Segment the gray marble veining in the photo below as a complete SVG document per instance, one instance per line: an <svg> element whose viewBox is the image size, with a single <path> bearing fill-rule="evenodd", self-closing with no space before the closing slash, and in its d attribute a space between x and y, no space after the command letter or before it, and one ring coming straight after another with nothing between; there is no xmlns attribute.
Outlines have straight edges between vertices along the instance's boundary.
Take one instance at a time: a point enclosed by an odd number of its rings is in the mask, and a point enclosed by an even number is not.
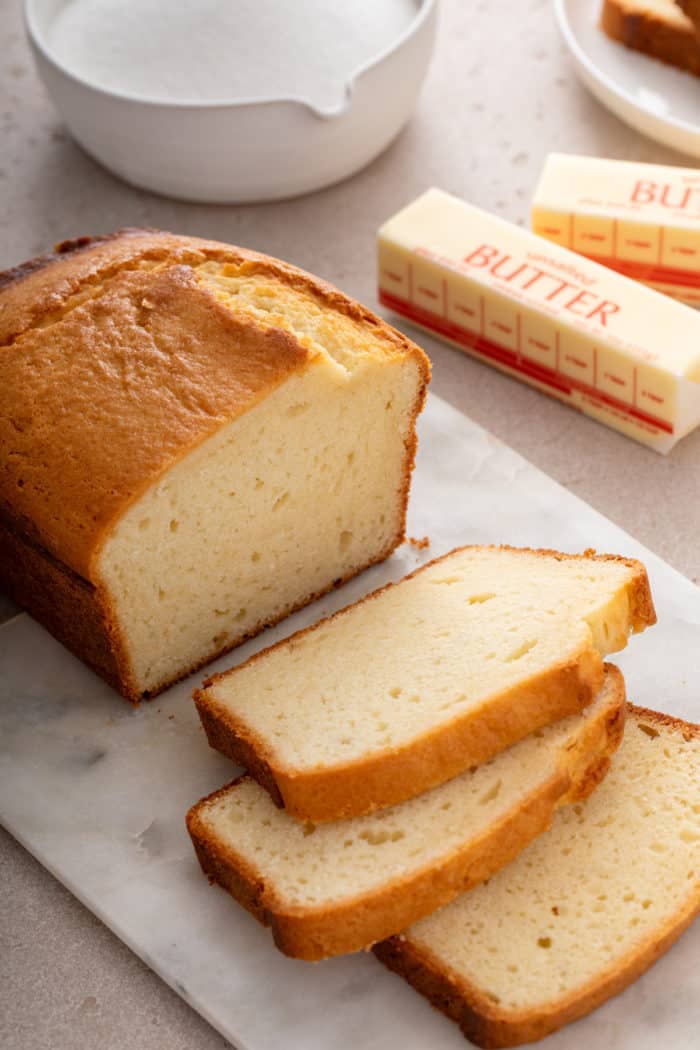
<svg viewBox="0 0 700 1050"><path fill-rule="evenodd" d="M230 763L207 747L189 696L200 675L134 711L23 613L0 630L0 819L11 832L198 1011L242 1050L327 1050L389 1050L443 1050L465 1046L459 1031L369 956L356 955L313 966L285 958L274 949L268 932L200 875L182 820L188 805L235 775ZM220 670L459 543L503 542L577 550L592 546L643 558L649 569L661 622L641 639L634 639L620 659L632 700L698 721L700 713L700 590L622 531L443 402L432 396L421 424L422 438L409 519L409 535L431 537L431 547L422 552L406 544L393 558L212 666ZM547 1041L551 1050L689 1050L696 1046L700 1020L700 925L696 925L645 977L612 1003Z"/></svg>

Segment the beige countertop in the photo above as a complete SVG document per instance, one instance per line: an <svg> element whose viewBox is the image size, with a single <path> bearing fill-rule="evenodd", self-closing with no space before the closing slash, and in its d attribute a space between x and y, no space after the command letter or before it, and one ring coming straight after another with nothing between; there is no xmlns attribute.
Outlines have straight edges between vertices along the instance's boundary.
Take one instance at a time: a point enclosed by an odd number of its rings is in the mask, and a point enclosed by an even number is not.
<svg viewBox="0 0 700 1050"><path fill-rule="evenodd" d="M554 150L672 163L690 163L634 133L596 103L577 82L554 25L550 0L524 0L520 3L444 0L436 56L414 119L388 151L358 176L319 194L289 202L235 208L180 204L129 188L101 169L72 143L38 83L23 34L18 0L2 0L0 7L0 114L3 132L0 156L0 268L11 265L62 239L128 225L150 225L242 244L279 256L321 275L374 307L373 235L380 222L431 184L439 186L516 222L527 223L529 200L547 151ZM0 832L0 1044L7 1050L157 1050L211 1049L228 1045L4 832ZM696 582L700 579L700 431L686 439L665 459L530 389L426 337L418 337L434 361L434 390L620 525Z"/></svg>

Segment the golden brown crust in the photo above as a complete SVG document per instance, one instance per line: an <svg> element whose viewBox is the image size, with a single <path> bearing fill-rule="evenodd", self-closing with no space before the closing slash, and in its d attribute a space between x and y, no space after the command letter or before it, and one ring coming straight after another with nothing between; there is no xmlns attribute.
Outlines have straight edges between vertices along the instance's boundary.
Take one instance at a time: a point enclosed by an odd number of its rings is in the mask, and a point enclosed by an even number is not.
<svg viewBox="0 0 700 1050"><path fill-rule="evenodd" d="M650 10L641 9L635 0L604 0L601 16L601 26L608 36L630 48L695 75L700 75L700 38L692 20L671 5L667 15L663 17Z"/></svg>
<svg viewBox="0 0 700 1050"><path fill-rule="evenodd" d="M103 237L83 237L57 244L55 250L34 258L0 274L0 346L6 348L27 332L53 319L70 304L76 295L96 289L119 273L136 268L145 263L201 264L207 257L194 240L138 229L125 229Z"/></svg>
<svg viewBox="0 0 700 1050"><path fill-rule="evenodd" d="M600 715L582 730L574 758L562 750L560 767L546 783L540 785L485 833L430 868L390 882L374 891L321 908L293 907L274 893L259 873L234 849L224 845L210 832L205 815L209 805L230 790L231 783L194 805L187 814L187 826L203 871L264 924L271 927L276 944L286 955L311 961L362 949L398 930L404 929L488 878L513 860L531 840L549 828L554 810L561 804L581 799L609 766L609 757L621 743L625 704L624 682L618 669L607 666L612 698Z"/></svg>
<svg viewBox="0 0 700 1050"><path fill-rule="evenodd" d="M681 9L693 23L697 31L700 28L700 0L676 0L677 4Z"/></svg>
<svg viewBox="0 0 700 1050"><path fill-rule="evenodd" d="M672 946L700 912L700 898L689 899L683 910L663 929L614 967L563 1001L547 1004L537 1011L508 1014L502 1010L477 987L452 975L424 948L399 935L374 946L373 952L383 964L402 977L437 1009L459 1024L466 1037L478 1046L491 1050L534 1042L591 1012L610 998L620 993L647 970Z"/></svg>
<svg viewBox="0 0 700 1050"><path fill-rule="evenodd" d="M603 780L609 771L612 757L622 742L625 728L627 708L625 683L621 671L614 665L607 663L604 665L608 687L613 691L614 701L606 707L602 717L587 722L570 749L564 752L571 782L570 789L561 800L562 805L585 800Z"/></svg>
<svg viewBox="0 0 700 1050"><path fill-rule="evenodd" d="M84 236L59 242L55 245L53 249L23 262L0 273L0 292L9 285L16 283L37 272L44 270L52 264L60 260L65 261L68 257L118 238L157 232L151 228L139 228L127 227L110 234L99 236ZM34 309L40 310L45 306L40 302L34 302ZM8 342L5 329L2 342ZM27 301L27 308L32 305ZM3 320L7 320L2 312Z"/></svg>
<svg viewBox="0 0 700 1050"><path fill-rule="evenodd" d="M300 773L284 768L264 740L220 703L210 689L221 679L265 657L268 652L289 644L348 612L344 609L254 655L237 669L210 677L193 696L210 745L246 768L270 793L277 805L283 805L296 818L322 822L356 816L411 798L484 761L536 729L585 708L603 683L602 659L592 644L536 677L493 698L479 712L467 712L460 719L438 727L402 747L326 769ZM646 571L640 562L611 555L598 555L590 549L577 556L549 550L526 551L557 560L594 559L620 562L634 571L628 586L630 627L637 632L657 622ZM451 556L452 551L415 570L406 580ZM392 582L355 603L359 605L398 585ZM504 546L485 549L515 550Z"/></svg>
<svg viewBox="0 0 700 1050"><path fill-rule="evenodd" d="M458 1023L469 1040L487 1049L517 1046L537 1040L584 1016L630 985L670 948L700 912L700 895L696 887L695 891L671 920L623 958L577 990L557 1001L543 1004L537 1009L509 1011L500 1008L477 986L450 972L433 954L406 935L394 936L373 947L374 954L391 970L403 977L436 1008ZM700 737L700 727L662 713L628 704L629 716L676 731L686 740Z"/></svg>
<svg viewBox="0 0 700 1050"><path fill-rule="evenodd" d="M373 328L399 351L409 353L420 361L427 382L430 370L429 360L414 343L379 317L326 281L283 261L254 251L223 243L150 229L127 228L102 237L83 237L57 245L54 251L38 257L0 274L0 346L5 346L64 307L77 293L109 280L119 273L148 264L186 265L193 266L212 261L243 266L243 273L262 273L281 280L289 286L315 297L325 306Z"/></svg>
<svg viewBox="0 0 700 1050"><path fill-rule="evenodd" d="M0 513L0 581L4 590L18 604L30 610L34 618L111 685L132 701L137 700L127 668L117 662L121 651L108 615L97 589L42 550L35 547L12 528Z"/></svg>
<svg viewBox="0 0 700 1050"><path fill-rule="evenodd" d="M10 393L10 412L0 418L0 446L9 451L0 461L0 502L33 540L90 582L99 583L94 562L113 523L161 473L236 414L253 406L310 359L310 354L285 332L260 329L237 318L199 286L190 268L177 266L157 274L135 271L115 275L106 292L72 311L54 330L48 343L45 328L27 333L11 348L0 351L0 385Z"/></svg>
<svg viewBox="0 0 700 1050"><path fill-rule="evenodd" d="M204 803L212 802L246 777L241 776L208 796L189 810L186 816L186 824L198 859L203 872L208 876L210 883L216 883L225 889L262 924L266 926L270 925L269 914L263 903L265 888L263 880L258 877L256 872L239 857L237 865L232 864L229 851L208 834L202 815Z"/></svg>
<svg viewBox="0 0 700 1050"><path fill-rule="evenodd" d="M324 306L374 328L385 344L418 361L422 379L414 413L423 407L429 375L428 359L415 345L328 284L275 259L219 243L146 230L126 230L100 239L81 238L0 276L0 379L9 409L0 418L0 512L15 544L30 551L17 567L0 563L0 578L44 624L133 701L138 699L104 599L95 605L101 582L95 565L102 545L118 517L166 470L223 425L254 406L292 374L306 368L315 355L285 330L267 328L231 313L197 278L192 268L209 260L238 264L248 273L263 272L318 299ZM406 506L416 445L415 429L407 440L399 533L383 557L403 540ZM32 572L58 582L82 576L86 588L56 582L61 593L54 606L30 586ZM94 622L88 627L91 614L78 594L93 594ZM23 584L20 567L31 561L34 567ZM71 607L80 626L70 623ZM246 637L269 625L263 622Z"/></svg>
<svg viewBox="0 0 700 1050"><path fill-rule="evenodd" d="M531 840L549 827L557 801L568 788L569 779L563 769L479 839L435 868L399 882L394 881L365 898L346 900L337 906L321 910L289 908L266 887L259 874L235 850L225 847L212 836L200 814L200 809L218 793L193 807L188 814L188 828L204 873L220 885L266 926L270 925L277 948L291 957L312 961L360 950L423 917L490 876L512 860Z"/></svg>
<svg viewBox="0 0 700 1050"><path fill-rule="evenodd" d="M598 560L613 561L632 569L634 573L633 577L628 586L628 594L630 609L630 628L633 633L639 633L656 624L657 618L648 576L645 566L638 560L615 555L599 554L592 548L588 548L582 553L584 558ZM568 555L561 555L554 551L542 551L550 557L572 557Z"/></svg>
<svg viewBox="0 0 700 1050"><path fill-rule="evenodd" d="M27 263L25 275L11 277L0 292L0 380L12 407L11 415L0 417L0 445L12 452L0 460L0 503L35 541L86 579L96 583L93 563L114 519L170 466L226 422L248 410L294 372L303 370L315 356L287 332L238 318L197 281L191 265L211 259L242 264L247 272L264 272L319 299L327 307L376 329L383 340L418 362L426 386L430 367L422 351L358 304L324 282L277 260L213 242L154 232L129 231L37 264ZM79 459L66 454L69 449L80 449ZM141 269L143 263L161 268Z"/></svg>
<svg viewBox="0 0 700 1050"><path fill-rule="evenodd" d="M643 718L645 722L655 723L663 728L678 732L683 738L687 742L693 739L700 739L700 724L691 723L671 715L628 702L627 707L629 716L635 717L638 722Z"/></svg>
<svg viewBox="0 0 700 1050"><path fill-rule="evenodd" d="M419 740L340 766L295 775L279 768L262 739L199 689L194 696L210 745L247 768L270 793L275 801L298 819L322 822L348 818L401 802L417 795L485 761L524 736L559 719L577 713L590 703L603 681L602 661L596 650L582 649L578 656L492 698L480 711L472 712L423 734Z"/></svg>

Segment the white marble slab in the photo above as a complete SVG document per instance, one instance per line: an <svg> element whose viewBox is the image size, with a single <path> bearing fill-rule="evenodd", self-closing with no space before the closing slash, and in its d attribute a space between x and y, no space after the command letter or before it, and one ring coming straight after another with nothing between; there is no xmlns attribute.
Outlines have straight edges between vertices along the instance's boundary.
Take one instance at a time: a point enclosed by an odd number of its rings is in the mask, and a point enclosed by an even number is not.
<svg viewBox="0 0 700 1050"><path fill-rule="evenodd" d="M232 764L208 749L189 696L201 675L134 711L23 613L0 630L0 820L30 851L196 1009L241 1050L449 1050L466 1045L458 1029L372 958L362 954L311 965L290 960L275 951L269 933L200 875L182 819L190 803L232 777ZM409 535L432 538L427 552L405 546L393 558L214 665L220 670L455 545L473 542L503 542L579 550L589 546L642 557L649 569L661 623L640 639L634 639L621 659L633 700L700 722L700 590L621 530L444 403L432 397L421 422L421 444L409 519ZM698 1050L700 1023L700 922L637 984L595 1014L547 1040L548 1050Z"/></svg>

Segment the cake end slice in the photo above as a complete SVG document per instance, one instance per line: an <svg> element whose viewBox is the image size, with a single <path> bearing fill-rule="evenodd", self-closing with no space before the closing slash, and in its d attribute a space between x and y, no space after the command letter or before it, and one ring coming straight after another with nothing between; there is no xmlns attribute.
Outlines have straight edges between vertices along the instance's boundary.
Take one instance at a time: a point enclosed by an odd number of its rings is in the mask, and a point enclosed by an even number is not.
<svg viewBox="0 0 700 1050"><path fill-rule="evenodd" d="M601 27L610 38L630 48L691 74L700 75L700 36L697 31L696 25L674 0L604 0L601 16Z"/></svg>

